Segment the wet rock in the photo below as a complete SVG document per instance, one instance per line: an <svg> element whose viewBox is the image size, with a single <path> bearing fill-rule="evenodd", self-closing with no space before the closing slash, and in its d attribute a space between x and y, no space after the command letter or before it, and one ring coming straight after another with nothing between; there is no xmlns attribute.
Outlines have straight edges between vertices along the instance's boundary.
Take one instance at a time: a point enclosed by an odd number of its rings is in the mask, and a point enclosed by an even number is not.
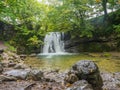
<svg viewBox="0 0 120 90"><path fill-rule="evenodd" d="M43 77L43 72L39 70L31 70L28 75L27 78L27 79L31 79L37 81L41 80Z"/></svg>
<svg viewBox="0 0 120 90"><path fill-rule="evenodd" d="M29 55L30 57L34 57L38 55L34 53Z"/></svg>
<svg viewBox="0 0 120 90"><path fill-rule="evenodd" d="M3 66L0 62L0 72L1 74L3 70Z"/></svg>
<svg viewBox="0 0 120 90"><path fill-rule="evenodd" d="M20 55L20 58L23 60L28 56L26 55Z"/></svg>
<svg viewBox="0 0 120 90"><path fill-rule="evenodd" d="M31 70L9 70L11 71L7 71L2 74L4 74L8 76L11 76L16 77L16 78L25 80L27 77L30 71Z"/></svg>
<svg viewBox="0 0 120 90"><path fill-rule="evenodd" d="M25 69L26 67L25 66L20 64L16 64L14 67L14 69Z"/></svg>
<svg viewBox="0 0 120 90"><path fill-rule="evenodd" d="M3 54L1 55L3 59L4 60L8 60L9 59L9 55L8 54L4 52L5 53L1 53Z"/></svg>
<svg viewBox="0 0 120 90"><path fill-rule="evenodd" d="M12 76L10 76L0 75L0 82L5 81L16 81L18 79Z"/></svg>
<svg viewBox="0 0 120 90"><path fill-rule="evenodd" d="M53 70L49 71L52 73L59 73L60 69L58 68Z"/></svg>
<svg viewBox="0 0 120 90"><path fill-rule="evenodd" d="M49 78L44 78L44 81L47 82L57 82L53 79Z"/></svg>
<svg viewBox="0 0 120 90"><path fill-rule="evenodd" d="M49 71L51 72L44 72L44 80L47 82L54 82L61 83L65 80L64 79L65 74L63 73L53 72Z"/></svg>
<svg viewBox="0 0 120 90"><path fill-rule="evenodd" d="M15 58L11 56L9 56L8 59L10 61L14 61Z"/></svg>
<svg viewBox="0 0 120 90"><path fill-rule="evenodd" d="M82 80L75 82L72 86L66 89L67 90L93 90L92 86L85 80Z"/></svg>
<svg viewBox="0 0 120 90"><path fill-rule="evenodd" d="M76 75L72 73L73 74L68 74L65 78L64 80L69 83L71 84L79 80L77 76Z"/></svg>
<svg viewBox="0 0 120 90"><path fill-rule="evenodd" d="M13 67L17 64L13 62L9 62L8 65L8 67Z"/></svg>
<svg viewBox="0 0 120 90"><path fill-rule="evenodd" d="M120 72L116 72L118 73L114 73L114 77L115 79L120 81Z"/></svg>
<svg viewBox="0 0 120 90"><path fill-rule="evenodd" d="M37 81L42 79L43 77L43 72L42 72L38 70L29 70L19 69L15 69L13 70L7 71L3 73L4 75L16 77L18 79L22 79L23 80L27 79L32 80L36 80Z"/></svg>
<svg viewBox="0 0 120 90"><path fill-rule="evenodd" d="M86 60L82 60L76 63L76 64L72 66L72 69L76 71L80 74L85 74L85 75L93 73L97 71L98 71L98 66L92 61ZM79 77L81 77L80 75Z"/></svg>
<svg viewBox="0 0 120 90"><path fill-rule="evenodd" d="M13 56L14 59L16 59L20 60L20 56L14 53Z"/></svg>
<svg viewBox="0 0 120 90"><path fill-rule="evenodd" d="M104 89L108 90L120 90L120 73L119 72L117 73L104 73L101 75L103 79L103 84L104 84L102 88L103 88L103 90L106 90Z"/></svg>
<svg viewBox="0 0 120 90"><path fill-rule="evenodd" d="M101 79L100 73L98 67L93 61L87 60L84 60L80 61L73 65L69 72L68 71L68 76L71 76L73 73L75 77L75 74L78 78L78 80L87 80L89 84L90 83L94 89L95 90L101 90L101 88L103 84L102 77ZM69 80L66 80L65 78L65 82L67 82L72 80L73 79ZM68 82L70 83L72 82Z"/></svg>
<svg viewBox="0 0 120 90"><path fill-rule="evenodd" d="M0 53L1 55L4 51L4 49L0 49Z"/></svg>

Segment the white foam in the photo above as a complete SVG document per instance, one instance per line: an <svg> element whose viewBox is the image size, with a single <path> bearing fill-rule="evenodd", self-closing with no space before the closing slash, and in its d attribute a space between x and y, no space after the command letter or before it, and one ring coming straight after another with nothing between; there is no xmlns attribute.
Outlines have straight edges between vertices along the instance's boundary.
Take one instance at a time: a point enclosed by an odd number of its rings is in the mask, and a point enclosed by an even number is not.
<svg viewBox="0 0 120 90"><path fill-rule="evenodd" d="M51 56L64 55L74 55L79 53L41 53L37 55L46 56Z"/></svg>

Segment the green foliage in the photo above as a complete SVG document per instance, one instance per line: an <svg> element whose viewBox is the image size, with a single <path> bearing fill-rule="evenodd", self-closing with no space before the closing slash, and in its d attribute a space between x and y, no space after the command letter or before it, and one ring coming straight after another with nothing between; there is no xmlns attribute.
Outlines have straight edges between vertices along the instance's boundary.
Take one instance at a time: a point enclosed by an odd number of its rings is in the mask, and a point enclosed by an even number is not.
<svg viewBox="0 0 120 90"><path fill-rule="evenodd" d="M29 45L33 46L37 46L41 43L43 43L43 42L39 40L37 36L33 35L35 36L29 38L28 41L30 44Z"/></svg>
<svg viewBox="0 0 120 90"><path fill-rule="evenodd" d="M117 47L120 48L120 24L118 25L114 25L116 35L117 41Z"/></svg>
<svg viewBox="0 0 120 90"><path fill-rule="evenodd" d="M117 35L117 37L119 37L120 39L120 24L118 25L114 25L115 31Z"/></svg>
<svg viewBox="0 0 120 90"><path fill-rule="evenodd" d="M49 31L56 31L67 32L69 31L73 37L79 36L80 37L85 37L83 36L92 37L92 33L93 27L91 26L89 21L87 20L90 16L87 15L86 13L87 13L93 9L91 8L86 4L91 3L89 0L80 1L78 0L73 1L71 0L64 0L63 4L58 6L54 7L53 8L48 14L49 20L48 19L49 24L48 22L48 27Z"/></svg>
<svg viewBox="0 0 120 90"><path fill-rule="evenodd" d="M14 52L16 52L16 48L9 43L11 42L4 42L4 43L7 48L7 50Z"/></svg>
<svg viewBox="0 0 120 90"><path fill-rule="evenodd" d="M15 33L16 33L12 40L12 44L17 47L15 48L20 48L22 46L26 48L26 51L29 47L33 47L33 45L40 46L41 43L42 45L42 41L41 40L43 36L44 36L46 32L45 32L43 27L45 26L43 25L42 24L43 20L47 17L45 16L44 16L46 12L45 8L46 10L45 4L42 4L40 3L36 0L5 0L5 1L3 0L0 4L4 6L1 6L0 10L1 12L0 16L0 20L2 20L3 21L11 24L14 25L15 29Z"/></svg>
<svg viewBox="0 0 120 90"><path fill-rule="evenodd" d="M43 0L40 2L37 1L39 0L1 0L0 3L0 20L10 24L14 26L15 28L14 27L15 36L11 39L12 43L13 46L17 48L17 52L21 47L23 48L23 52L26 51L34 49L36 47L38 48L44 43L42 42L43 38L47 32L59 31L60 32L70 32L72 38L77 37L88 37L90 38L98 35L103 37L104 36L108 36L113 33L113 26L106 21L103 22L105 23L102 23L106 25L100 26L97 29L95 26L91 25L91 21L89 19L95 15L96 13L96 17L100 16L102 14L98 14L104 11L105 17L107 17L107 9L110 8L111 10L115 9L119 9L119 4L115 2L116 0L69 0ZM119 37L120 35L120 29L119 31L120 26L116 24L115 29L116 29L117 37ZM97 10L95 11L94 12L94 7ZM107 6L108 2L110 4Z"/></svg>

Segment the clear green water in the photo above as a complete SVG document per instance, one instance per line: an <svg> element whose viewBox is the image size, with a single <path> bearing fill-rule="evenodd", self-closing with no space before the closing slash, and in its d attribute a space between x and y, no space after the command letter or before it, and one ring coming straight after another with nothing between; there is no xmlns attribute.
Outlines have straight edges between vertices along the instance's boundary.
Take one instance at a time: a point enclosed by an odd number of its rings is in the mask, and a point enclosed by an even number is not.
<svg viewBox="0 0 120 90"><path fill-rule="evenodd" d="M115 57L108 54L107 54L103 56L100 55L102 54L96 54L90 55L80 54L78 55L68 55L52 56L40 56L32 58L30 57L26 58L25 63L29 65L30 66L41 69L45 69L49 70L58 69L58 68L62 71L64 71L70 69L70 68L72 65L80 60L91 60L95 62L102 71L115 72L120 72L120 57Z"/></svg>

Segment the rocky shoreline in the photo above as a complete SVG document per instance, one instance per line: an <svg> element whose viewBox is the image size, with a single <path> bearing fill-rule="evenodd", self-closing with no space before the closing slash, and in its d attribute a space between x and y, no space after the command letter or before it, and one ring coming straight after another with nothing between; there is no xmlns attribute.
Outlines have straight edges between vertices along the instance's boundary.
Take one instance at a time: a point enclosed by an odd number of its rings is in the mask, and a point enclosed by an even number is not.
<svg viewBox="0 0 120 90"><path fill-rule="evenodd" d="M88 78L87 80L88 75L92 75L95 77L91 79L90 80L94 79L95 82L96 80L96 74L98 78L99 76L99 74L102 79L102 82L98 80L99 83L97 84L98 88L99 86L104 90L120 90L120 72L114 73L103 72L99 72L99 71L98 67L91 62L87 62L90 64L87 66L80 63L76 63L76 66L74 65L73 66L70 70L66 72L59 72L59 70L45 71L46 70L42 71L37 69L35 69L24 64L24 60L26 56L27 55L20 55L20 56L12 52L8 51L6 52L2 52L0 55L1 60L0 61L0 90L101 90L99 89L94 89L92 83L94 84L96 84L94 82L90 83ZM76 67L77 66L79 68L72 68L75 67ZM86 71L89 69L90 67L90 71ZM73 81L71 84L71 80ZM79 70L84 70L81 72L82 71ZM86 72L83 73L83 72L84 71ZM92 73L95 72L95 74ZM78 71L77 73L75 72ZM83 75L82 77L80 76Z"/></svg>

